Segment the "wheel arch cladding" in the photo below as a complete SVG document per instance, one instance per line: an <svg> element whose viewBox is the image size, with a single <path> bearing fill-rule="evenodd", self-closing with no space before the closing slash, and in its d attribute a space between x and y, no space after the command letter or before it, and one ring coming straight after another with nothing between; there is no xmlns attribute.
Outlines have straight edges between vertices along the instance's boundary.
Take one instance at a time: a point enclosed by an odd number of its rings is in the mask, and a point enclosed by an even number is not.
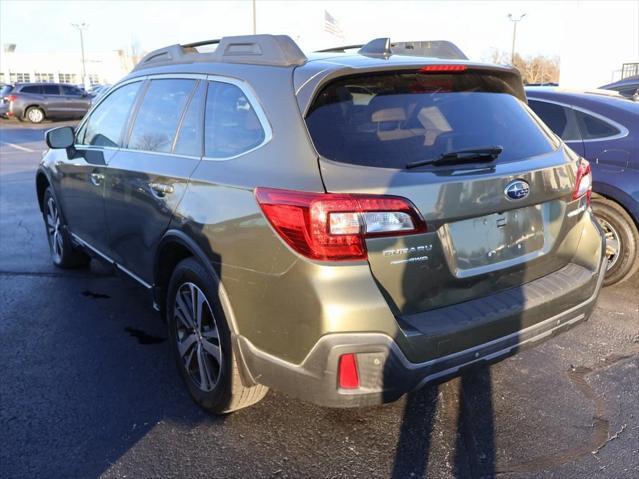
<svg viewBox="0 0 639 479"><path fill-rule="evenodd" d="M46 190L50 185L50 183L45 173L39 171L36 175L36 185L37 197L39 206L41 213L43 210L43 206L44 194Z"/></svg>
<svg viewBox="0 0 639 479"><path fill-rule="evenodd" d="M154 266L154 275L155 299L164 312L168 283L175 268L181 261L189 257L196 257L190 246L176 235L169 235L164 237L158 248Z"/></svg>

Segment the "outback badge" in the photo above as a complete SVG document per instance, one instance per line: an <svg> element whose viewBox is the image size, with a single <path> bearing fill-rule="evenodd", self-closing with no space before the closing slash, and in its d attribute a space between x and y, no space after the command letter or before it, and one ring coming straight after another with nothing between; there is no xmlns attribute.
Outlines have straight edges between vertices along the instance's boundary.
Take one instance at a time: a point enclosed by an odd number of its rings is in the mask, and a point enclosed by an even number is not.
<svg viewBox="0 0 639 479"><path fill-rule="evenodd" d="M519 200L525 198L529 193L530 189L529 185L526 181L520 180L516 180L509 183L506 187L504 192L507 198L511 200Z"/></svg>

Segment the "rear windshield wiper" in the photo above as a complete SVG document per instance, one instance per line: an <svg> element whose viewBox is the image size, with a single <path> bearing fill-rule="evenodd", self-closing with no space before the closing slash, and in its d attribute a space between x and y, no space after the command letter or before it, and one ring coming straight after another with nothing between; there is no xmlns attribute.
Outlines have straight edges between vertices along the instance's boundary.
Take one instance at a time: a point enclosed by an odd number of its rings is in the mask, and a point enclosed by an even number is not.
<svg viewBox="0 0 639 479"><path fill-rule="evenodd" d="M490 147L469 149L454 151L443 154L439 158L422 160L409 163L405 166L406 169L410 169L426 165L432 165L437 166L470 162L490 162L495 160L500 155L503 150L502 146L492 146Z"/></svg>

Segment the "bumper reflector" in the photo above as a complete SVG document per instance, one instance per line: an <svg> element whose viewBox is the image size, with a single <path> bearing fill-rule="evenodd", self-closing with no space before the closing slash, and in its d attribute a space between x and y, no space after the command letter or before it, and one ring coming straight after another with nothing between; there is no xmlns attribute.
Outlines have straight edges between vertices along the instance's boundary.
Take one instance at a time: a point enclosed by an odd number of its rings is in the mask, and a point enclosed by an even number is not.
<svg viewBox="0 0 639 479"><path fill-rule="evenodd" d="M359 382L356 358L354 353L341 355L339 359L338 378L339 387L343 389L354 389L359 388Z"/></svg>

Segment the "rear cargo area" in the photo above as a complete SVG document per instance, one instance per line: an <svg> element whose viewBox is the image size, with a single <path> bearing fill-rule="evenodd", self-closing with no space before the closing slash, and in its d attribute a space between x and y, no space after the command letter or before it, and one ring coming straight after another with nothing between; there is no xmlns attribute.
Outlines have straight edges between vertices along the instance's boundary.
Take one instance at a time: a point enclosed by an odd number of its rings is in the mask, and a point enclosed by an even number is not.
<svg viewBox="0 0 639 479"><path fill-rule="evenodd" d="M390 195L408 199L427 224L426 232L366 238L366 246L372 274L397 317L408 316L483 298L533 281L571 266L583 229L579 222L586 208L585 199L573 198L579 158L559 142L528 108L518 86L519 78L508 72L454 65L430 66L411 71L377 72L343 77L330 82L318 91L305 120L318 153L320 170L327 192Z"/></svg>

